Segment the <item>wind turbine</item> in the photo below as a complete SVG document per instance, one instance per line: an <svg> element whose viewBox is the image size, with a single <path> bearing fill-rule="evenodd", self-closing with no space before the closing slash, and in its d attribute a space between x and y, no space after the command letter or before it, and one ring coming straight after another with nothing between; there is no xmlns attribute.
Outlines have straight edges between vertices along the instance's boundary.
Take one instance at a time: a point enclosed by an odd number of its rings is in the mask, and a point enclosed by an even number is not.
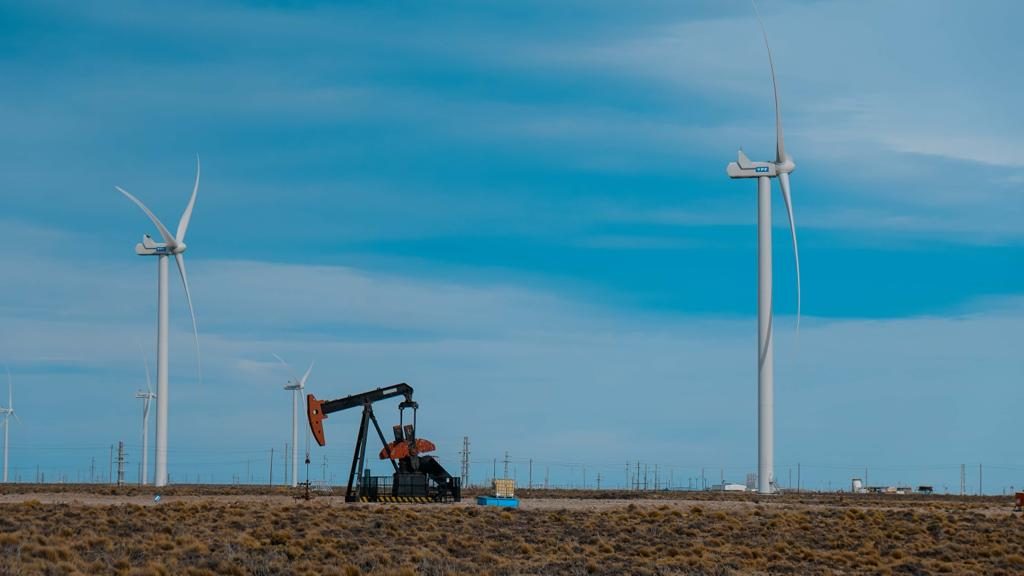
<svg viewBox="0 0 1024 576"><path fill-rule="evenodd" d="M144 485L148 484L148 417L151 399L152 400L158 396L152 391L150 375L148 363L144 360L146 375L147 391L136 391L135 398L143 400L142 425L142 459L140 477L140 484Z"/></svg>
<svg viewBox="0 0 1024 576"><path fill-rule="evenodd" d="M168 257L173 255L183 284L193 325L199 381L202 381L197 325L183 255L187 247L184 240L192 214L200 181L200 163L197 155L197 167L193 192L179 222L176 234L172 235L159 219L137 198L119 186L114 187L139 207L154 224L163 239L162 243L155 242L147 233L141 243L136 245L136 254L143 256L158 256L158 307L157 330L157 373L156 462L154 484L159 487L167 485L167 454L168 406L169 402L168 383Z"/></svg>
<svg viewBox="0 0 1024 576"><path fill-rule="evenodd" d="M6 408L0 407L0 415L3 415L4 421L4 430L3 434L4 438L3 463L3 483L8 483L8 465L9 443L9 421L11 416L14 416L20 424L20 420L13 408L12 383L11 374L9 368L5 366L8 379L8 404Z"/></svg>
<svg viewBox="0 0 1024 576"><path fill-rule="evenodd" d="M298 419L299 415L298 410L305 384L311 372L313 365L312 361L305 373L301 378L296 378L288 382L283 388L292 392L292 456L291 487L297 487L298 457L297 443L298 437ZM279 355L273 354L275 358L291 371L291 368Z"/></svg>
<svg viewBox="0 0 1024 576"><path fill-rule="evenodd" d="M752 162L741 149L738 153L738 160L726 166L729 178L756 178L758 194L758 421L758 493L769 494L774 491L774 461L773 349L772 336L773 332L772 259L771 178L778 178L789 221L796 266L797 313L797 331L799 327L801 303L799 257L790 190L789 174L795 170L795 164L791 156L785 151L781 114L773 59L765 27L754 3L755 12L759 21L768 55L774 96L776 123L776 157L774 162Z"/></svg>

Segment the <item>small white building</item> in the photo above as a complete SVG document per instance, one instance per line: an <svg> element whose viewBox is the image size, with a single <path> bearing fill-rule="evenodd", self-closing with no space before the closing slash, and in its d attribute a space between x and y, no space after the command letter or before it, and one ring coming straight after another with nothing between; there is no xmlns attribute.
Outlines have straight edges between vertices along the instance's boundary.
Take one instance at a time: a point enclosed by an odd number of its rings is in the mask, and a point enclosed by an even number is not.
<svg viewBox="0 0 1024 576"><path fill-rule="evenodd" d="M730 492L743 492L747 491L747 487L745 485L736 483L727 483L714 485L711 488L712 491Z"/></svg>

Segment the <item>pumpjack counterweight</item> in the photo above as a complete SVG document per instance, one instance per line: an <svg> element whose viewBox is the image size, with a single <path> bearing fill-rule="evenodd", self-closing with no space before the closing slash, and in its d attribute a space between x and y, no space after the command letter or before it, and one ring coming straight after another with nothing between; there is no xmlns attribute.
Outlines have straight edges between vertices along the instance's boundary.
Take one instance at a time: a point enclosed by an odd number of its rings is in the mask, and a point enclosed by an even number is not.
<svg viewBox="0 0 1024 576"><path fill-rule="evenodd" d="M362 406L362 413L346 490L346 502L441 502L462 500L460 479L449 474L435 457L423 454L437 448L431 441L416 437L416 424L418 405L413 399L413 388L404 382L395 385L328 401L319 400L312 394L307 394L307 415L311 432L320 446L326 446L323 423L328 414ZM376 418L372 405L377 402L399 396L405 397L399 405L399 424L393 427L394 441L388 442ZM366 462L366 446L371 422L383 446L378 458L388 460L394 469L392 476L372 476ZM404 424L405 409L412 409L412 424Z"/></svg>

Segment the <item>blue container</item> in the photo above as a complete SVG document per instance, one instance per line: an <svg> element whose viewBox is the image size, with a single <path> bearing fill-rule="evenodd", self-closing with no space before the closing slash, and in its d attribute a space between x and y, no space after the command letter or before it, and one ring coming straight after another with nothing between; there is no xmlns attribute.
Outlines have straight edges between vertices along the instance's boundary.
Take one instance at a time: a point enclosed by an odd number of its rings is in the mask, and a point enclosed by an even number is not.
<svg viewBox="0 0 1024 576"><path fill-rule="evenodd" d="M510 498L501 498L494 496L477 496L477 505L514 508L518 508L519 503L519 499L514 497Z"/></svg>

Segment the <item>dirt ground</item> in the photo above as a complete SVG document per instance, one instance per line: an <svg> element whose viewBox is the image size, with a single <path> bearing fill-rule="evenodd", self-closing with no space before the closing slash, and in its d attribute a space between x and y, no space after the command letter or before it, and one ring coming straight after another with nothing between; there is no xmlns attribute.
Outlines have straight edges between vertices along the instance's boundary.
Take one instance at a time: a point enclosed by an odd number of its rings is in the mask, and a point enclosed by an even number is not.
<svg viewBox="0 0 1024 576"><path fill-rule="evenodd" d="M461 503L417 505L347 504L340 495L299 501L285 488L177 486L162 490L160 502L154 501L155 489L130 488L8 485L0 488L0 575L11 574L431 574L582 574L1024 574L1024 521L1007 498L875 495L799 494L765 497L744 494L524 491L518 511L478 507L470 498Z"/></svg>

